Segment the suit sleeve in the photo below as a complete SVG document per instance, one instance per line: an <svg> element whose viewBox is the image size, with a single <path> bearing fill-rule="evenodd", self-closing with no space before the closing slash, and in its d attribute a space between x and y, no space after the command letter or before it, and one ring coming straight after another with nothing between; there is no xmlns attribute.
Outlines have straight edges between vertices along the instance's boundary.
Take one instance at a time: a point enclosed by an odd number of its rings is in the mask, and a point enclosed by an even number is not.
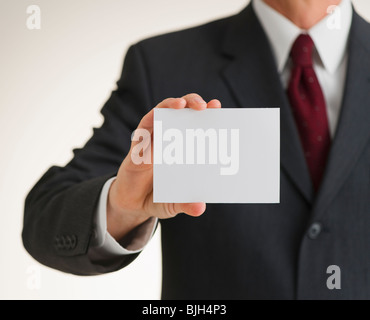
<svg viewBox="0 0 370 320"><path fill-rule="evenodd" d="M65 272L80 275L91 275L112 272L124 267L134 260L138 254L134 254L113 259L102 264L93 263L89 258L88 251L92 243L94 231L94 215L101 191L106 181L117 174L120 164L129 151L132 131L135 130L142 117L154 106L151 97L147 68L139 44L129 48L125 59L122 75L117 83L117 87L101 111L105 121L101 127L93 130L93 135L83 148L74 150L74 158L64 167L53 166L49 169L31 190L26 199L25 204L22 238L24 246L31 256L46 266Z"/></svg>

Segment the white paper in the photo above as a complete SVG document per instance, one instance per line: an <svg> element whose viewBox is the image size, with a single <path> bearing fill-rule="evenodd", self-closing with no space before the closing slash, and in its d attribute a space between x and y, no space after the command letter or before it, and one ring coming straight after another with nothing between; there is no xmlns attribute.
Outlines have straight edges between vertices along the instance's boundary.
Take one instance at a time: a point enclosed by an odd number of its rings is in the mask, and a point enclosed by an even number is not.
<svg viewBox="0 0 370 320"><path fill-rule="evenodd" d="M280 195L280 108L228 108L226 109L208 109L201 111L197 111L189 109L176 110L172 109L155 109L154 115L153 162L153 194L154 202L165 203L190 203L195 202L218 203L279 203Z"/></svg>

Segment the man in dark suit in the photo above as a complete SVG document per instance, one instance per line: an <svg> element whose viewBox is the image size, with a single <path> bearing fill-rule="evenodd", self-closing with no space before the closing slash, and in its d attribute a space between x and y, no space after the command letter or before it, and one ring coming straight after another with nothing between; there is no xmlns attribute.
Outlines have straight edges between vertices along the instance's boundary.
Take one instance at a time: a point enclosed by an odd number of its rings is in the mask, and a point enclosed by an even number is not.
<svg viewBox="0 0 370 320"><path fill-rule="evenodd" d="M75 151L74 159L64 168L51 167L29 194L26 200L23 235L24 246L32 256L43 264L62 271L83 275L93 275L119 270L134 260L148 241L160 220L162 235L163 272L162 298L167 299L220 299L343 299L370 298L370 53L370 26L354 12L349 0L284 0L256 0L239 14L198 27L142 41L129 49L118 86L102 110L105 121L83 148ZM200 203L188 204L154 204L152 200L152 165L134 165L130 156L131 134L138 127L152 131L153 119L152 107L181 109L186 107L198 110L221 107L281 107L281 204L207 204ZM340 268L340 287L333 289L327 285L328 269L332 264ZM326 13L329 5L335 5L340 15L339 28L334 27Z"/></svg>

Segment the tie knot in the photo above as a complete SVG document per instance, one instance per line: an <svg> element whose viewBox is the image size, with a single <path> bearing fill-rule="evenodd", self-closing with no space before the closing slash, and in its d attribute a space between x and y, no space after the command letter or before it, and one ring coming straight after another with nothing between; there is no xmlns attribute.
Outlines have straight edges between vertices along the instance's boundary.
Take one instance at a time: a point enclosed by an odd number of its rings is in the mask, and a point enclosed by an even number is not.
<svg viewBox="0 0 370 320"><path fill-rule="evenodd" d="M314 43L312 39L309 35L305 34L301 34L296 40L293 45L291 52L291 57L294 65L304 67L308 67L312 66L312 57L314 45Z"/></svg>

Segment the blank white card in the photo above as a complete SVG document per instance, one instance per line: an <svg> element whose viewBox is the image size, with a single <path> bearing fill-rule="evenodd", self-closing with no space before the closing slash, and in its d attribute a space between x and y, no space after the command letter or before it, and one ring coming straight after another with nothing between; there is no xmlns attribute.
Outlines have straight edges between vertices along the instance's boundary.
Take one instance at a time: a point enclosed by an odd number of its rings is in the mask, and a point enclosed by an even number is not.
<svg viewBox="0 0 370 320"><path fill-rule="evenodd" d="M188 203L195 202L218 203L279 203L280 193L280 108L227 108L225 109L208 109L201 111L197 111L189 109L176 110L172 109L155 109L154 116L153 159L153 192L154 202L165 203Z"/></svg>

